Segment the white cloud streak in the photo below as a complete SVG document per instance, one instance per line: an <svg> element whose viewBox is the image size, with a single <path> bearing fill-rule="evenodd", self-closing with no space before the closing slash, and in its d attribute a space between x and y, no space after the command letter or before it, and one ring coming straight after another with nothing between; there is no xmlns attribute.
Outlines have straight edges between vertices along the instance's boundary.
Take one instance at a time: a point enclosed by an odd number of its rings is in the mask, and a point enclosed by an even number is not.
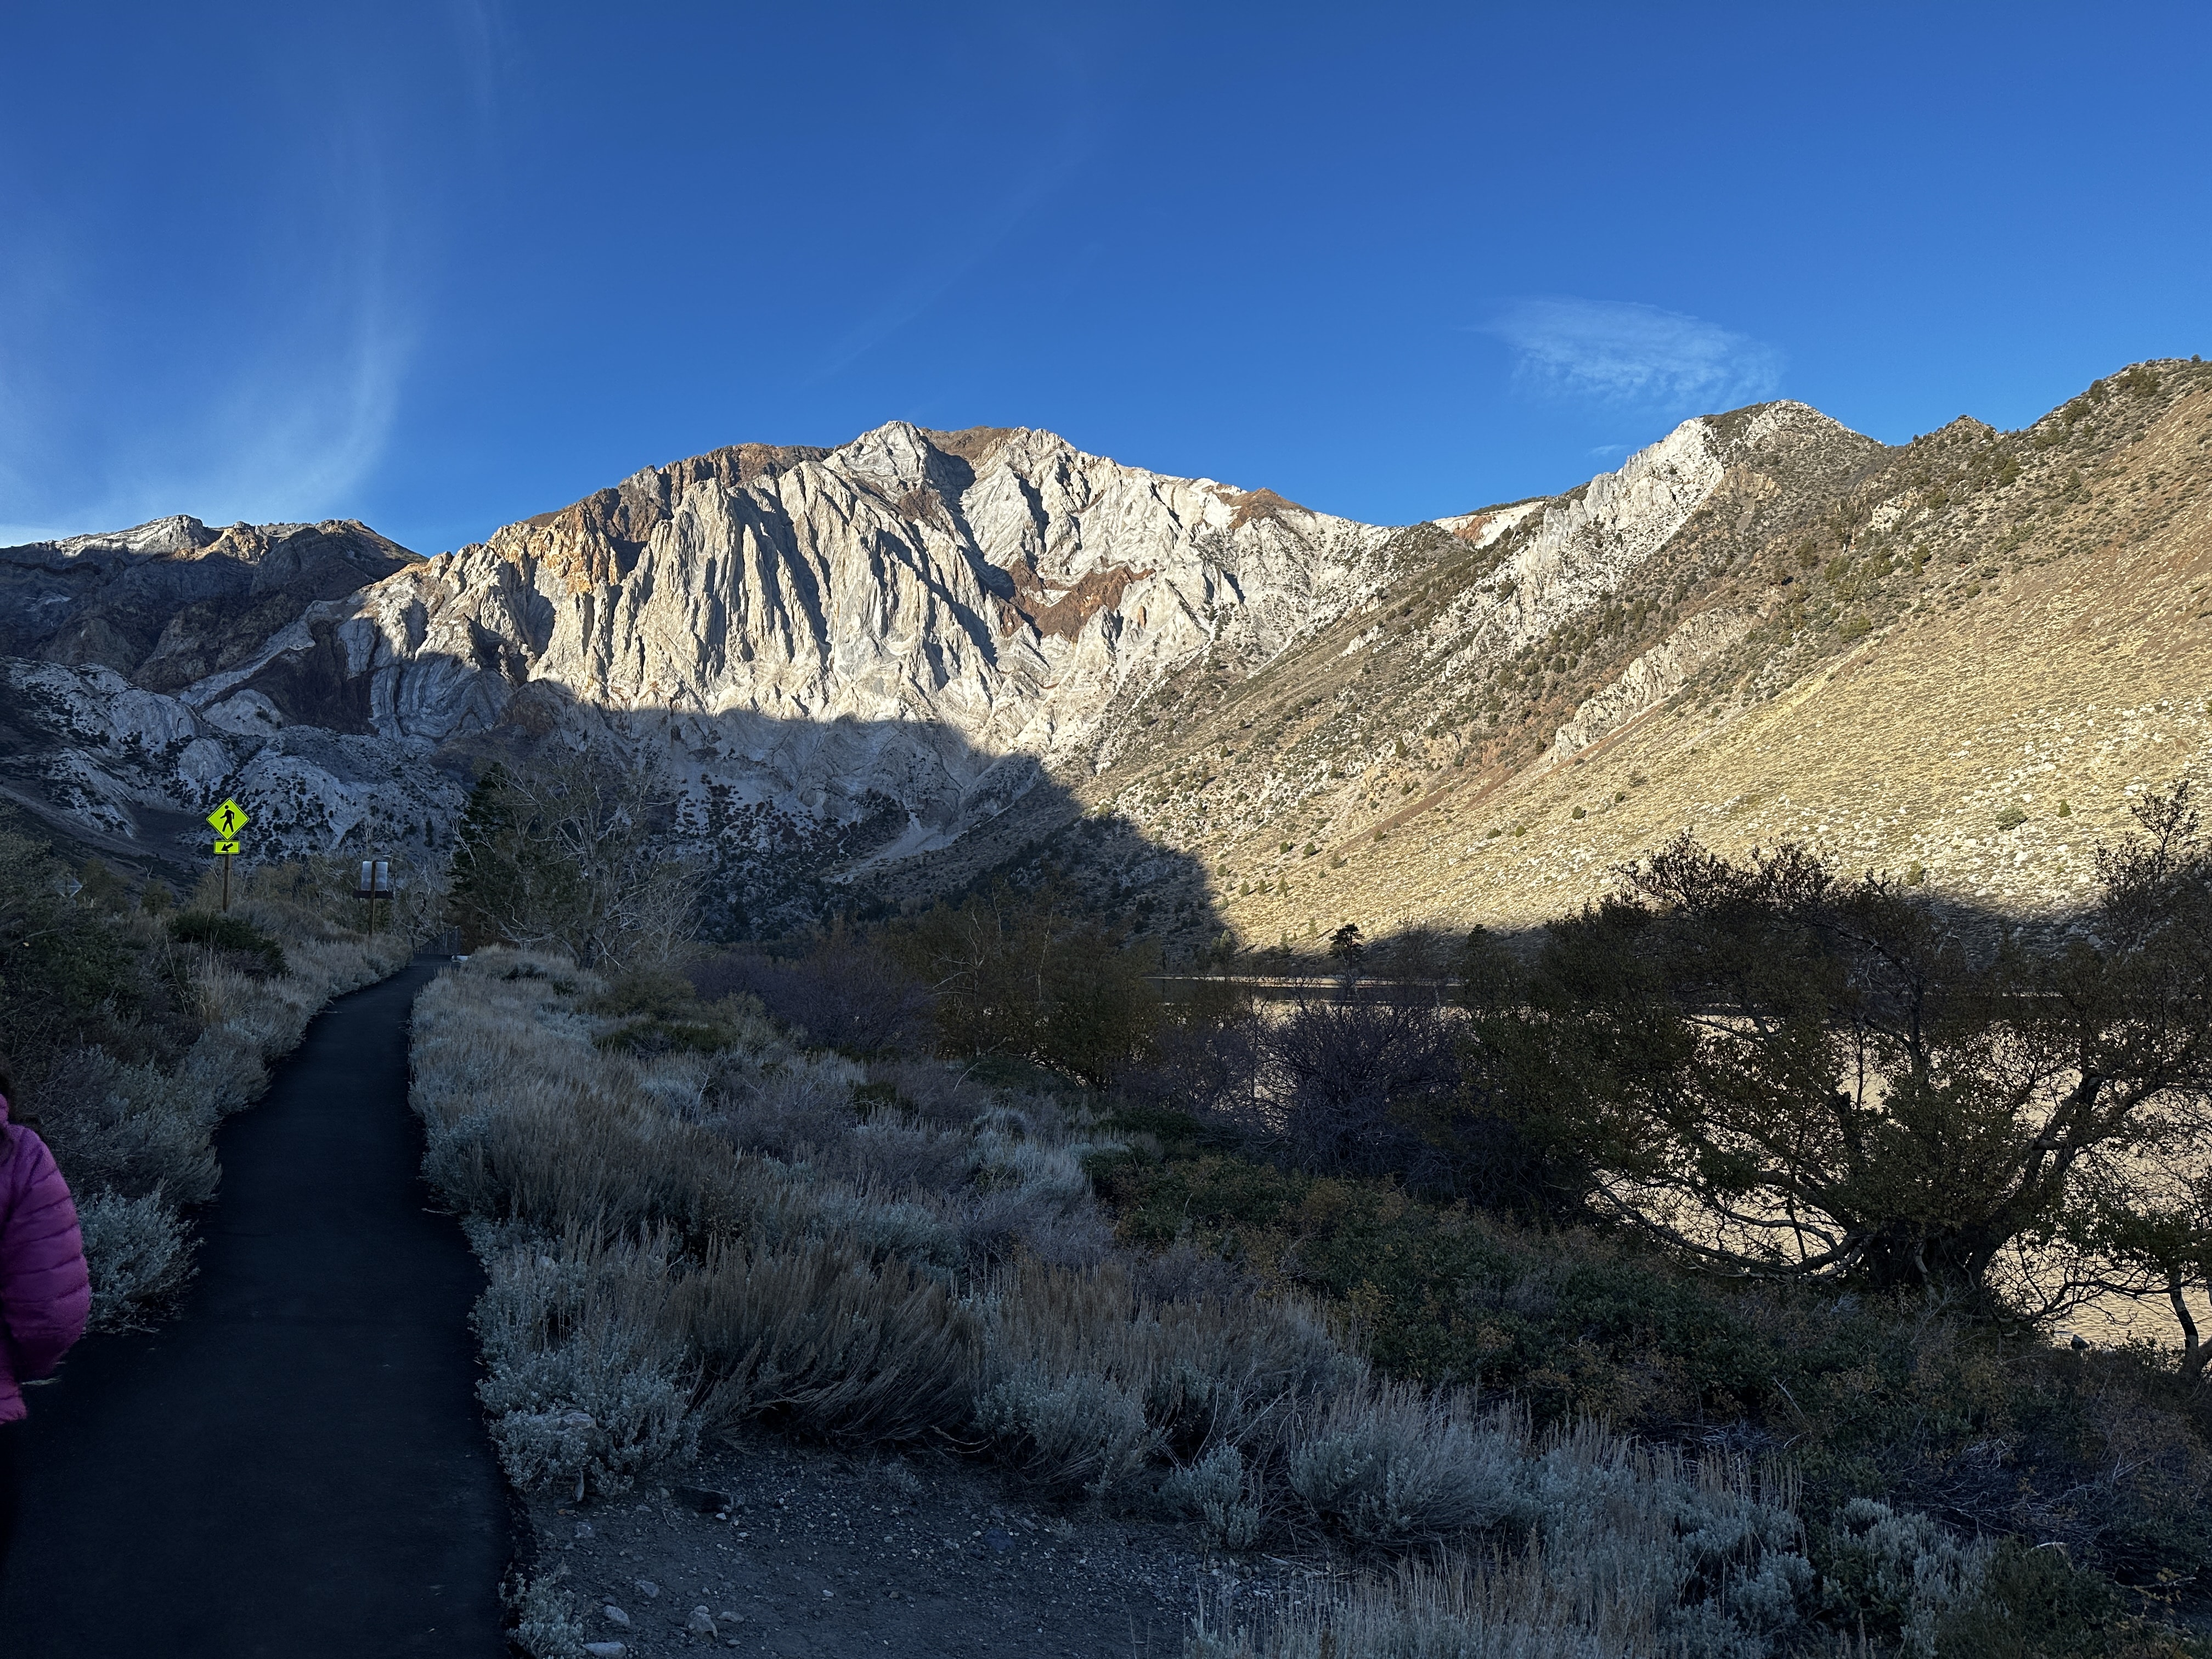
<svg viewBox="0 0 2212 1659"><path fill-rule="evenodd" d="M374 112L364 96L324 106L322 127L282 167L247 186L261 192L239 230L250 242L239 264L265 298L244 328L185 325L159 355L118 356L115 310L150 302L147 288L109 279L123 261L81 216L48 202L18 219L0 261L0 545L126 526L181 512L213 522L314 520L361 511L360 493L382 459L395 427L418 332L409 302L411 257L393 202L402 196Z"/></svg>
<svg viewBox="0 0 2212 1659"><path fill-rule="evenodd" d="M1785 358L1778 349L1688 315L1638 303L1566 298L1531 298L1513 301L1480 330L1502 339L1513 355L1516 384L1533 393L1620 405L1658 406L1707 412L1771 398L1779 385Z"/></svg>

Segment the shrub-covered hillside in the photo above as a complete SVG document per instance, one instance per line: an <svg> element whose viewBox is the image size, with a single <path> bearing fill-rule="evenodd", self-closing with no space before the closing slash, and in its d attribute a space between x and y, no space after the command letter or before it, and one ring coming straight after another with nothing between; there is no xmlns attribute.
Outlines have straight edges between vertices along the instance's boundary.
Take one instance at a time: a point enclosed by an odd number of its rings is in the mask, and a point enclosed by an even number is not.
<svg viewBox="0 0 2212 1659"><path fill-rule="evenodd" d="M517 1482L588 1504L738 1431L994 1460L1048 1501L1181 1518L1209 1547L1333 1563L1345 1587L1273 1620L1198 1621L1192 1655L1505 1653L2029 1655L2191 1653L2212 1462L2200 1349L2066 1342L2084 1299L2131 1294L2191 1315L2205 1305L2205 1104L2212 1075L2212 866L2185 788L2147 805L2138 836L2104 855L2099 901L2060 945L1986 949L1909 889L1841 878L1793 850L1735 864L1685 841L1523 952L1478 933L1425 995L1363 985L1358 939L1344 939L1333 991L1267 1003L1225 977L1165 1006L1125 939L1050 888L998 888L864 934L586 971L560 957L489 949L439 981L418 1006L414 1065L434 1182L469 1223L494 1281L479 1313L494 1431ZM538 1650L564 1653L577 1632L550 1579L527 1591Z"/></svg>

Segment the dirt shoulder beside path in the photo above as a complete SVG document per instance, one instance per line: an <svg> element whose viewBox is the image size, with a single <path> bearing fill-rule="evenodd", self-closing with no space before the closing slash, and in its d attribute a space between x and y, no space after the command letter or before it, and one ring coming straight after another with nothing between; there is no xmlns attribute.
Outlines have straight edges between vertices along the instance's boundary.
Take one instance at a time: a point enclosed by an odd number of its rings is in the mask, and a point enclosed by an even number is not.
<svg viewBox="0 0 2212 1659"><path fill-rule="evenodd" d="M1181 1526L1112 1518L1085 1505L1055 1509L1003 1473L948 1458L863 1456L790 1446L763 1432L629 1494L580 1507L543 1499L532 1504L541 1573L559 1568L589 1644L621 1643L626 1659L728 1650L790 1659L1176 1659L1201 1595L1209 1607L1257 1614L1307 1597L1322 1581L1319 1565L1264 1558L1206 1558ZM727 1497L726 1521L695 1506L686 1492Z"/></svg>

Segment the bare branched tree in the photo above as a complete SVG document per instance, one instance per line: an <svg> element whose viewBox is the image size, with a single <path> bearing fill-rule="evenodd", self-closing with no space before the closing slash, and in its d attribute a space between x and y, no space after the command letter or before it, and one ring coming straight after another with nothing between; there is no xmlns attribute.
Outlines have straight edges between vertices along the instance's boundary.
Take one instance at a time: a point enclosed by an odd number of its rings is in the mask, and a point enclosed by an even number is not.
<svg viewBox="0 0 2212 1659"><path fill-rule="evenodd" d="M611 962L665 962L693 933L700 872L677 855L667 831L674 793L656 769L582 756L520 769L494 766L472 793L453 859L452 894L455 921L475 938L560 950L588 968Z"/></svg>
<svg viewBox="0 0 2212 1659"><path fill-rule="evenodd" d="M2148 1215L2145 1171L2203 1171L2212 1147L2212 867L2184 786L2138 810L2148 835L2104 855L2100 899L2063 948L2035 951L2013 940L1974 957L1929 904L1875 878L1843 883L1802 849L1785 848L1737 866L1685 837L1632 874L1632 892L1552 929L1543 957L1522 994L1476 1013L1477 1040L1500 1087L1550 1100L1597 1154L1600 1206L1711 1263L1739 1272L1854 1279L1877 1288L1934 1291L1983 1303L2007 1290L2016 1311L2048 1314L2092 1287L2095 1267L2034 1285L2006 1270L2015 1259L2061 1260L2065 1241L2120 1243L2125 1230L2088 1225L2090 1206Z"/></svg>

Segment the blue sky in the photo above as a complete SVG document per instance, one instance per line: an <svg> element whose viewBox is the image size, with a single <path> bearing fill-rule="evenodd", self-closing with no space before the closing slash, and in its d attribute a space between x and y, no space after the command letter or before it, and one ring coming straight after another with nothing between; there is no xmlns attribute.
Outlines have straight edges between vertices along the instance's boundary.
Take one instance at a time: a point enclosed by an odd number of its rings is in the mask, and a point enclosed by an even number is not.
<svg viewBox="0 0 2212 1659"><path fill-rule="evenodd" d="M2202 6L785 6L387 1L380 6L12 4L0 28L0 541L189 512L211 521L356 516L422 551L453 547L651 465L740 440L835 444L883 421L1042 426L1128 463L1277 490L1321 509L1398 523L1571 485L1691 413L1786 394L1892 441L1966 413L2017 426L2127 361L2212 350L2212 10Z"/></svg>

